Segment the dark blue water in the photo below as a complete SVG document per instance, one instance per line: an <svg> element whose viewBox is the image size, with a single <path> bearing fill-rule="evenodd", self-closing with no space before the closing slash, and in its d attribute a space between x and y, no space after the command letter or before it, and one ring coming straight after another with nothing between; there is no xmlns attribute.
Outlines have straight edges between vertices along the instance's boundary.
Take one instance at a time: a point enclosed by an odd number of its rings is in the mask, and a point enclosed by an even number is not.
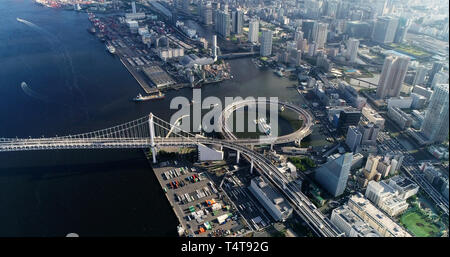
<svg viewBox="0 0 450 257"><path fill-rule="evenodd" d="M142 90L118 59L107 52L103 44L85 30L91 26L86 14L42 7L29 0L1 0L0 5L0 137L32 137L61 135L85 132L108 127L141 117L151 112L168 121L175 110L169 110L170 99L179 95L192 98L192 89L167 92L165 100L138 104L129 101ZM0 153L0 236L63 236L71 231L86 236L142 236L162 236L175 235L177 221L149 165L139 150L88 150L84 151L57 151ZM271 71L262 72L253 65L249 58L231 61L234 80L202 88L202 96L243 96L277 96L286 101L300 102L297 92L291 87L294 82L276 77ZM25 20L20 23L16 18Z"/></svg>

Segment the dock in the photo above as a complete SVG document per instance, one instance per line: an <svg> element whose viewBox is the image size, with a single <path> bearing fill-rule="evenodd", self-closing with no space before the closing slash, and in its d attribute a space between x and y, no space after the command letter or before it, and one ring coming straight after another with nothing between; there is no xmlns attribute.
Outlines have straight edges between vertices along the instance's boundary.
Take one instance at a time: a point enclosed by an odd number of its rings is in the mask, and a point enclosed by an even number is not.
<svg viewBox="0 0 450 257"><path fill-rule="evenodd" d="M122 63L127 69L139 84L146 93L149 94L158 93L159 91L158 89L154 87L150 87L146 81L142 78L140 74L138 74L136 70L132 67L124 57L119 54L116 55L118 55L120 60Z"/></svg>

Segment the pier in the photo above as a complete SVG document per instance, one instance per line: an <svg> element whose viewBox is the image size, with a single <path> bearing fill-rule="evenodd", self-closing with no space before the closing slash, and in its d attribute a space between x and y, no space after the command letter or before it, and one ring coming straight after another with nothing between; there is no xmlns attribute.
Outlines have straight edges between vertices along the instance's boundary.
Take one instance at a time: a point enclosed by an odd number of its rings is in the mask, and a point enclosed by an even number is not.
<svg viewBox="0 0 450 257"><path fill-rule="evenodd" d="M158 88L150 87L148 84L141 76L137 71L137 70L132 67L127 61L126 59L119 54L116 55L118 55L120 60L122 63L132 75L136 80L142 88L147 94L150 94L159 92Z"/></svg>

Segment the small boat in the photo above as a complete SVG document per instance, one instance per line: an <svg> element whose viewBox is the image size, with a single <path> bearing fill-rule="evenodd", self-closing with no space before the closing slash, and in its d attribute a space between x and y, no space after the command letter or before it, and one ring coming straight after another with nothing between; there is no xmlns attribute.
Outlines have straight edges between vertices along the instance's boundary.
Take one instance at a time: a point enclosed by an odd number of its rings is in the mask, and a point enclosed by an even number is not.
<svg viewBox="0 0 450 257"><path fill-rule="evenodd" d="M96 31L95 27L90 27L92 28L88 29L88 32L92 34L95 34L96 32Z"/></svg>
<svg viewBox="0 0 450 257"><path fill-rule="evenodd" d="M115 47L112 45L108 43L107 45L106 43L106 47L108 51L112 54L114 54L116 51Z"/></svg>
<svg viewBox="0 0 450 257"><path fill-rule="evenodd" d="M133 101L138 102L150 100L157 99L162 99L166 96L160 92L158 93L160 94L153 95L143 96L140 94L138 94L134 99L133 97Z"/></svg>

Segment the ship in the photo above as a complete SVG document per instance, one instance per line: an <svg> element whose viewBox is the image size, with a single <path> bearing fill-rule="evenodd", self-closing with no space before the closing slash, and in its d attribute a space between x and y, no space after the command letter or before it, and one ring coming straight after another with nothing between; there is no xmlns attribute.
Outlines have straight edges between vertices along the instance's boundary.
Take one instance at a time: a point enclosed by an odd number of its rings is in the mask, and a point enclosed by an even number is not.
<svg viewBox="0 0 450 257"><path fill-rule="evenodd" d="M88 29L88 32L92 34L95 34L96 32L96 31L95 27L90 27L92 28Z"/></svg>
<svg viewBox="0 0 450 257"><path fill-rule="evenodd" d="M106 44L106 47L108 51L112 54L113 54L117 51L116 50L114 46L110 44Z"/></svg>
<svg viewBox="0 0 450 257"><path fill-rule="evenodd" d="M140 94L138 94L134 99L133 97L133 101L138 102L157 99L162 99L166 96L160 92L159 93L159 94L144 96L143 96Z"/></svg>

